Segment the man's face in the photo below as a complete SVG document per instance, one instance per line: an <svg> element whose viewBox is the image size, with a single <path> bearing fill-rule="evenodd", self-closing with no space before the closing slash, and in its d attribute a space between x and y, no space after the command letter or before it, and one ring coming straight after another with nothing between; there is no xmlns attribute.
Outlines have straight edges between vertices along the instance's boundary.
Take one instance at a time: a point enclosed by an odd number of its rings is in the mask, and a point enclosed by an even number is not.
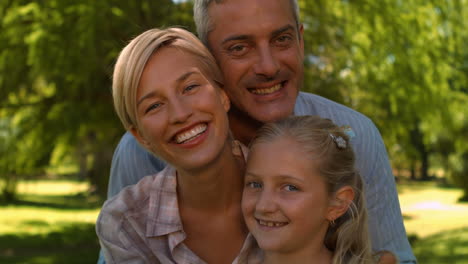
<svg viewBox="0 0 468 264"><path fill-rule="evenodd" d="M288 0L228 0L220 4L212 3L209 7L209 14L212 20L213 29L208 35L209 45L224 74L225 90L236 108L251 118L264 123L281 119L286 117L293 113L296 98L302 84L303 70L303 49L302 26L298 30L295 22L292 9Z"/></svg>

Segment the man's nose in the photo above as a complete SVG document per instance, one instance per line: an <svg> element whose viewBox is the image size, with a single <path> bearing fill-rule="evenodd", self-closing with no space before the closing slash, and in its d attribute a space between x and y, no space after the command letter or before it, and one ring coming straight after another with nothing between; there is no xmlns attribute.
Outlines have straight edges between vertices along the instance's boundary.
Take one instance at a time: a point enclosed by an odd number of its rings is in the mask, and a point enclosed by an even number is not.
<svg viewBox="0 0 468 264"><path fill-rule="evenodd" d="M257 56L257 60L254 66L254 70L255 74L260 75L266 78L274 78L278 73L280 69L280 65L276 57L273 49L268 45L259 45L257 51L258 52Z"/></svg>

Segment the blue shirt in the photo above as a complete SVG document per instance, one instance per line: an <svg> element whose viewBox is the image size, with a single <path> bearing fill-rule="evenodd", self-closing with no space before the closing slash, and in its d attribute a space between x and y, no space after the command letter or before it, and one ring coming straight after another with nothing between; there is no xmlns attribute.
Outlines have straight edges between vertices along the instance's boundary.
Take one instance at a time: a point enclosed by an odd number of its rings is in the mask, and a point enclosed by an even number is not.
<svg viewBox="0 0 468 264"><path fill-rule="evenodd" d="M321 117L330 119L339 126L350 126L355 136L351 140L356 156L356 164L365 183L366 197L369 225L369 230L371 237L372 248L374 252L385 250L390 251L397 255L400 263L416 263L416 259L409 244L404 226L395 182L384 143L378 130L370 119L360 113L345 106L314 94L299 92L294 111L294 115L317 115ZM162 170L165 164L141 147L128 131L123 137L115 151L112 162L108 194L108 198L113 196L126 186L137 183L144 176L154 174ZM104 263L101 256L98 263Z"/></svg>

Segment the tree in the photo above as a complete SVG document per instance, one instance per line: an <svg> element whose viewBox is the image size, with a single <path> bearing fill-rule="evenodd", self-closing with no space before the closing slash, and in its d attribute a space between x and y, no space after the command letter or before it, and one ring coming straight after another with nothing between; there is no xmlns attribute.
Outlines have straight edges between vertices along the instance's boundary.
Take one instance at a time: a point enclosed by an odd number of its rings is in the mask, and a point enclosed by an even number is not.
<svg viewBox="0 0 468 264"><path fill-rule="evenodd" d="M105 195L110 162L115 144L123 133L123 129L113 110L111 92L111 77L113 64L119 52L132 37L149 28L171 25L187 25L189 29L193 29L190 3L175 4L169 0L125 1L121 0L107 1L66 0L32 1L11 0L0 2L1 21L0 28L0 121L11 125L13 132L4 132L6 139L0 148L8 152L8 158L16 161L15 166L10 166L6 160L0 164L0 176L7 182L12 179L12 175L42 173L49 163L54 150L60 147L64 156L73 157L81 166L81 174L86 175L100 194ZM18 172L18 168L31 168L31 171Z"/></svg>
<svg viewBox="0 0 468 264"><path fill-rule="evenodd" d="M381 1L358 0L354 1L300 1L305 30L306 52L306 89L343 103L364 113L374 121L383 135L394 166L408 169L423 179L429 178L430 163L439 150L435 148L436 139L447 133L454 136L450 138L451 144L458 146L463 139L459 132L466 121L467 107L459 107L467 105L467 58L466 54L467 26L466 18L468 4L466 0L450 1L427 1L417 0L399 1L387 0ZM457 166L445 166L446 174L452 174ZM460 156L465 151L454 147L452 155Z"/></svg>

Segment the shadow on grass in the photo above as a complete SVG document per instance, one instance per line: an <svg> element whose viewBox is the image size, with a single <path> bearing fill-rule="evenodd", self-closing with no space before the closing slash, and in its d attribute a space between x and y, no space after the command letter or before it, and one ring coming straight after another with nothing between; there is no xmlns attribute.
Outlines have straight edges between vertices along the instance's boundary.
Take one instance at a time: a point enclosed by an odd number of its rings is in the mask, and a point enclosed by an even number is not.
<svg viewBox="0 0 468 264"><path fill-rule="evenodd" d="M51 232L45 235L38 235L20 234L0 236L0 263L8 263L17 264L21 263L28 264L42 264L65 263L75 264L82 263L96 263L98 258L99 246L98 240L96 236L94 224L82 223L78 224L66 225L58 231Z"/></svg>
<svg viewBox="0 0 468 264"><path fill-rule="evenodd" d="M21 195L14 201L8 203L8 205L25 206L31 206L39 208L48 208L68 210L82 210L97 209L101 207L103 203L103 199L96 195L91 195L84 193L81 193L73 195Z"/></svg>
<svg viewBox="0 0 468 264"><path fill-rule="evenodd" d="M460 228L433 235L423 239L410 239L414 251L419 263L430 264L468 264L468 228Z"/></svg>

